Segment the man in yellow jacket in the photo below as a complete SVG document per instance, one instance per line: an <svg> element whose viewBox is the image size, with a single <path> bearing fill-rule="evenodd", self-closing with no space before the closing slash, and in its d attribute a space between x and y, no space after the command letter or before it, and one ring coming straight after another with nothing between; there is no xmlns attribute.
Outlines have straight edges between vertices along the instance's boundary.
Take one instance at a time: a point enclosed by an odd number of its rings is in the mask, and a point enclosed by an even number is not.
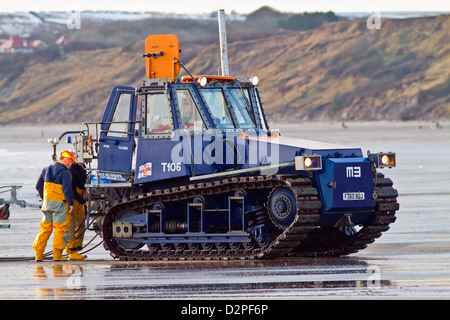
<svg viewBox="0 0 450 320"><path fill-rule="evenodd" d="M67 228L67 223L66 214L72 214L74 202L72 188L72 176L68 169L74 161L74 155L69 151L62 151L58 161L48 167L43 169L36 185L36 189L43 200L42 209L44 215L40 224L40 230L33 244L36 261L43 261L43 254L48 240L54 228L55 230L53 242L53 260L58 261L63 261L68 260L62 257L62 252L65 247L64 239Z"/></svg>

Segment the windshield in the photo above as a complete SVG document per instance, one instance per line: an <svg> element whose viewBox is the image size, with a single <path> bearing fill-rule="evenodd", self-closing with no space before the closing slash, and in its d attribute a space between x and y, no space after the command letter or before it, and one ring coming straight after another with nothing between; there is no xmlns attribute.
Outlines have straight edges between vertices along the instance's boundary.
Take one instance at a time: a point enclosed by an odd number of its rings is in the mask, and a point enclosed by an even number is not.
<svg viewBox="0 0 450 320"><path fill-rule="evenodd" d="M240 128L255 128L255 117L251 106L248 89L234 88L236 89L228 89L231 97L231 104Z"/></svg>
<svg viewBox="0 0 450 320"><path fill-rule="evenodd" d="M222 129L234 128L233 122L232 122L229 111L227 107L226 101L221 89L202 89L201 92L204 98L206 103L211 111L213 117L217 125L217 128Z"/></svg>

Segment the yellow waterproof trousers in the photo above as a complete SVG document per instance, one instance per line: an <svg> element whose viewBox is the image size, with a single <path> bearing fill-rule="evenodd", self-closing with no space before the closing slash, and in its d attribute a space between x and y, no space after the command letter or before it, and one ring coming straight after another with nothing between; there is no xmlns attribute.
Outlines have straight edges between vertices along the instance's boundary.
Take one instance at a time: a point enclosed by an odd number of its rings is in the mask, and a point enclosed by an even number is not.
<svg viewBox="0 0 450 320"><path fill-rule="evenodd" d="M67 252L69 253L81 250L83 246L83 242L85 230L85 212L84 205L80 204L78 201L74 201L74 206L72 214L67 216L68 220L68 228L66 236L67 240ZM84 190L77 188L77 192L83 197L85 193Z"/></svg>
<svg viewBox="0 0 450 320"><path fill-rule="evenodd" d="M69 208L64 202L58 203L54 202L49 205L43 205L43 211L44 215L41 221L40 226L40 230L33 244L33 247L36 252L36 256L43 254L49 238L54 228L55 230L53 241L53 253L60 253L65 249L64 241L65 233L67 229L67 224L66 213Z"/></svg>

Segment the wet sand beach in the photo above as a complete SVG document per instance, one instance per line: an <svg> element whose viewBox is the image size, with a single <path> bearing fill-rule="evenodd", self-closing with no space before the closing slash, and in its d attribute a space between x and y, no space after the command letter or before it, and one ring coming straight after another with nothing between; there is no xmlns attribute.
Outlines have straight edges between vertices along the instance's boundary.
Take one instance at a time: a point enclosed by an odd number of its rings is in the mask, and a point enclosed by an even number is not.
<svg viewBox="0 0 450 320"><path fill-rule="evenodd" d="M284 135L363 148L363 152L397 152L397 168L383 170L384 174L392 179L399 194L400 209L397 213L397 220L387 232L364 250L350 256L335 258L287 258L265 261L122 262L113 259L101 245L89 252L87 260L62 262L45 261L39 264L29 259L35 254L31 246L38 231L41 214L39 209L14 206L10 207L11 217L7 220L0 220L0 225L10 225L0 229L0 299L274 299L450 299L450 199L450 123L442 122L439 129L433 122L349 122L344 129L340 123L310 123L295 125L271 125ZM66 130L85 129L82 125L40 127L0 127L0 185L22 185L17 194L19 199L32 203L40 203L34 186L42 168L51 163L52 148L46 139L56 137ZM94 231L86 231L85 244L95 236ZM98 235L87 248L88 249L102 241ZM71 147L61 143L57 151ZM50 240L46 250L52 250Z"/></svg>

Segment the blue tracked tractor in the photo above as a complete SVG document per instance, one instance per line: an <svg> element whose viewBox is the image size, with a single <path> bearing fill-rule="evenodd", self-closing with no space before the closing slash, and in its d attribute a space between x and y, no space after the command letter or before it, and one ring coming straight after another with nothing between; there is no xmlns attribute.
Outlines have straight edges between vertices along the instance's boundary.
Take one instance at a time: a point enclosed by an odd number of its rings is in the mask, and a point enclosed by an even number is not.
<svg viewBox="0 0 450 320"><path fill-rule="evenodd" d="M392 186L392 181L379 172L379 168L395 166L395 153L379 153L363 156L361 149L281 136L270 128L265 115L256 77L239 79L225 74L218 76L178 76L180 67L178 38L173 35L157 35L147 37L145 57L148 78L138 87L119 86L113 89L101 121L96 123L85 123L88 128L75 138L74 145L77 161L87 163L92 173L91 181L86 185L90 196L90 218L96 219L107 250L115 257L125 260L245 259L313 255L347 255L363 249L388 230L398 209L397 192ZM221 70L228 70L228 65L223 65Z"/></svg>

